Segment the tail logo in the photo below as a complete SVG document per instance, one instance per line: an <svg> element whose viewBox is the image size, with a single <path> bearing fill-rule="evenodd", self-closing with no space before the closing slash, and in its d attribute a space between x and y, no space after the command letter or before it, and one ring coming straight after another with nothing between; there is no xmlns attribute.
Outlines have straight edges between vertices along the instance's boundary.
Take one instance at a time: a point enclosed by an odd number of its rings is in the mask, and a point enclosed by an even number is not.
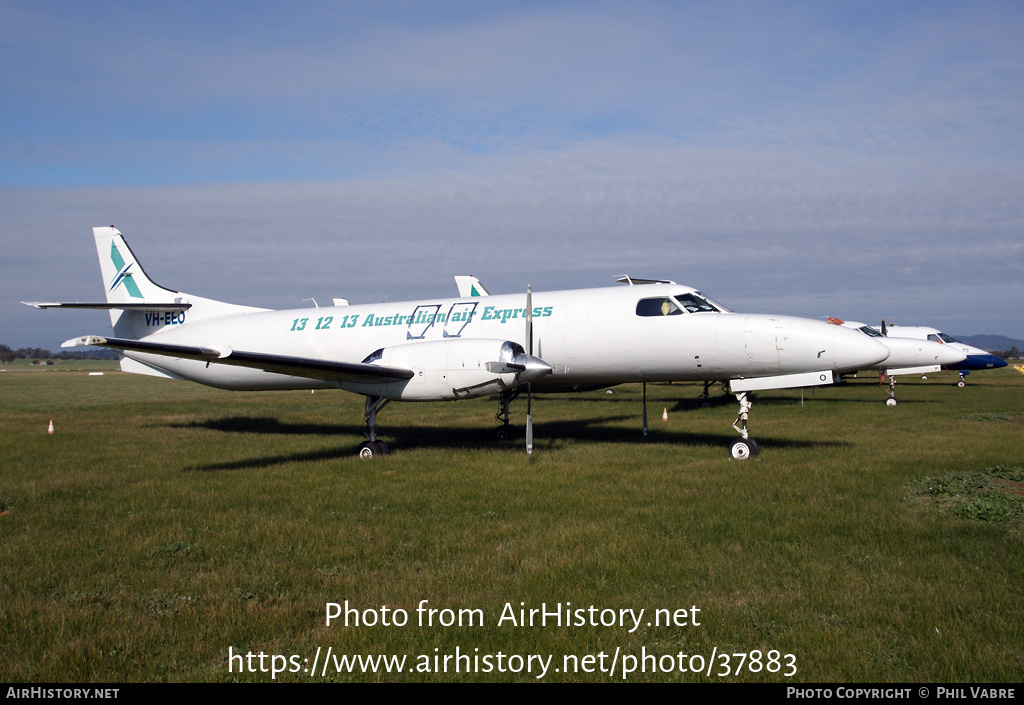
<svg viewBox="0 0 1024 705"><path fill-rule="evenodd" d="M117 272L108 290L112 291L123 283L125 289L132 298L144 298L142 294L129 271L135 262L126 263L117 248L116 244L112 241L111 246L110 258Z"/></svg>

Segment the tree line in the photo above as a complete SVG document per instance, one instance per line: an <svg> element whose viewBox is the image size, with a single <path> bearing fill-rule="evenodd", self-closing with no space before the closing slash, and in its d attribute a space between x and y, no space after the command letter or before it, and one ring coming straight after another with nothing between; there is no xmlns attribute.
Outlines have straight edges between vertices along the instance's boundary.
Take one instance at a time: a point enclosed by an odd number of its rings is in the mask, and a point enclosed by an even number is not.
<svg viewBox="0 0 1024 705"><path fill-rule="evenodd" d="M57 354L41 348L25 348L13 349L6 345L0 343L0 361L7 363L18 359L41 360L102 359L116 359L120 356L115 351L107 349L94 349L73 352L63 351Z"/></svg>

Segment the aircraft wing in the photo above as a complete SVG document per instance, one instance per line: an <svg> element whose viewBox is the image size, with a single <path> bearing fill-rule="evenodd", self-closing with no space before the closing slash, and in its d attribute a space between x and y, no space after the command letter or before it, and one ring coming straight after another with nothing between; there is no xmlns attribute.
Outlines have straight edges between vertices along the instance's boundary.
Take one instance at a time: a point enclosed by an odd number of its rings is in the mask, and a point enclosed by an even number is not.
<svg viewBox="0 0 1024 705"><path fill-rule="evenodd" d="M411 370L360 363L350 363L311 358L306 358L205 347L172 344L96 336L85 336L64 342L61 347L73 347L85 345L161 355L176 358L192 359L212 363L254 368L274 373L320 380L359 382L377 381L382 382L407 380L415 376Z"/></svg>

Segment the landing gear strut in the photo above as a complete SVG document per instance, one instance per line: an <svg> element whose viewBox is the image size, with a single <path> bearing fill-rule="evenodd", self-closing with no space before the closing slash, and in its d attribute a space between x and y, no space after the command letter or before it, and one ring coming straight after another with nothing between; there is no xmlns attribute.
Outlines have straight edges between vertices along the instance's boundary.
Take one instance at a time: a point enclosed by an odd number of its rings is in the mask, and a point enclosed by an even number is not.
<svg viewBox="0 0 1024 705"><path fill-rule="evenodd" d="M889 377L889 399L886 400L886 405L891 406L895 406L899 404L898 400L895 396L896 378L895 376L890 374Z"/></svg>
<svg viewBox="0 0 1024 705"><path fill-rule="evenodd" d="M366 394L366 409L364 413L364 425L363 434L368 440L361 443L356 454L361 458L365 459L389 455L389 447L385 442L376 440L376 415L390 400L385 398Z"/></svg>
<svg viewBox="0 0 1024 705"><path fill-rule="evenodd" d="M510 424L510 403L519 396L521 389L517 388L505 391L500 394L500 407L495 417L500 424L495 431L496 440L500 441L504 441L515 437L517 429Z"/></svg>
<svg viewBox="0 0 1024 705"><path fill-rule="evenodd" d="M642 420L643 421L642 428L643 436L646 440L648 433L648 421L647 410L646 387L646 382L643 383Z"/></svg>
<svg viewBox="0 0 1024 705"><path fill-rule="evenodd" d="M734 441L730 446L730 454L733 459L744 460L757 457L759 453L759 446L755 440L749 438L747 425L748 417L752 404L748 399L746 391L735 395L740 405L738 417L733 424L733 428L743 437Z"/></svg>

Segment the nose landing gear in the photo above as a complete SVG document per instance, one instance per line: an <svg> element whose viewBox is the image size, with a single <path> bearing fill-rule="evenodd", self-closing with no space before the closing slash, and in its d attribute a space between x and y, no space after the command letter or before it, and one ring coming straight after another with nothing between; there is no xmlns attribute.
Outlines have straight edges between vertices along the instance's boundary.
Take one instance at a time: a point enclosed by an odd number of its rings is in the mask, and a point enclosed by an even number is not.
<svg viewBox="0 0 1024 705"><path fill-rule="evenodd" d="M759 451L759 446L755 440L749 438L747 423L749 414L752 404L749 400L745 391L735 394L739 403L739 413L733 424L734 429L743 436L730 444L730 456L737 460L745 460L758 457Z"/></svg>

